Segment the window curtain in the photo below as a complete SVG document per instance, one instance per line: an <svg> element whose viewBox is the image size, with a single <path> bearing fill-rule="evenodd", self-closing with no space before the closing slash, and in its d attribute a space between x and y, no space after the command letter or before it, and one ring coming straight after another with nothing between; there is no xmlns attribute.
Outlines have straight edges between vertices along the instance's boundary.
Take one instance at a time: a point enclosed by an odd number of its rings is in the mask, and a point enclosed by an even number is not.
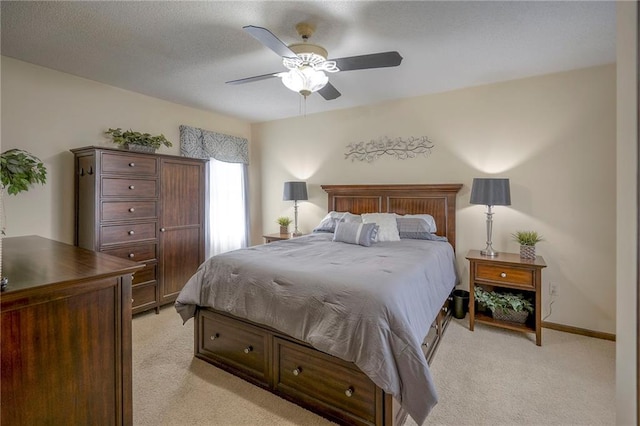
<svg viewBox="0 0 640 426"><path fill-rule="evenodd" d="M232 136L183 125L180 128L180 147L182 156L205 159L209 160L208 164L209 186L205 252L207 258L220 253L241 248L248 246L249 237L248 190L248 143L247 139Z"/></svg>

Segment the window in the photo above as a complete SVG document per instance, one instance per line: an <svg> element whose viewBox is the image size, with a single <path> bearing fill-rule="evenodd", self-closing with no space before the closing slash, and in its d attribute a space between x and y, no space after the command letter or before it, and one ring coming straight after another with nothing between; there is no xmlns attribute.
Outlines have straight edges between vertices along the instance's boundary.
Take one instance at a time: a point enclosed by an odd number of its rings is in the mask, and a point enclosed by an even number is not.
<svg viewBox="0 0 640 426"><path fill-rule="evenodd" d="M217 254L245 247L248 245L249 228L247 194L247 165L242 163L230 163L216 160L211 158L209 162L209 211L207 225L207 241L205 249L205 254L207 258Z"/></svg>

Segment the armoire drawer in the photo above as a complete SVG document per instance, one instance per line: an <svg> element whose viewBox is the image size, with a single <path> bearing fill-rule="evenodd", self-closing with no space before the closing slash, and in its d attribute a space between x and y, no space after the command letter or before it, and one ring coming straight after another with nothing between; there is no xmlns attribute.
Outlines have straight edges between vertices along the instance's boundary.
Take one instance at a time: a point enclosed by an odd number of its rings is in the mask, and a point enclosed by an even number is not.
<svg viewBox="0 0 640 426"><path fill-rule="evenodd" d="M157 283L150 283L145 285L132 287L132 306L134 309L148 306L157 304Z"/></svg>
<svg viewBox="0 0 640 426"><path fill-rule="evenodd" d="M336 362L336 358L315 351L298 344L279 338L274 338L274 345L275 366L274 376L275 388L279 391L309 403L325 405L329 409L337 409L342 411L341 418L346 413L371 423L375 423L375 408L376 388L374 383L363 373L355 368L349 363L340 364Z"/></svg>
<svg viewBox="0 0 640 426"><path fill-rule="evenodd" d="M145 262L146 261L156 260L156 243L149 243L147 244L141 244L122 247L105 249L100 251L106 254L135 261Z"/></svg>
<svg viewBox="0 0 640 426"><path fill-rule="evenodd" d="M151 222L149 223L142 223L121 225L105 226L101 227L101 241L102 245L121 243L129 243L157 238L157 234L156 230L157 226L156 222Z"/></svg>
<svg viewBox="0 0 640 426"><path fill-rule="evenodd" d="M103 197L123 197L146 198L154 198L158 196L158 188L157 181L153 179L112 178L102 178L101 183L102 187L101 190Z"/></svg>
<svg viewBox="0 0 640 426"><path fill-rule="evenodd" d="M158 162L157 157L131 154L127 153L111 153L103 152L101 157L102 173L129 173L138 175L157 175L158 167Z"/></svg>
<svg viewBox="0 0 640 426"><path fill-rule="evenodd" d="M262 330L248 324L240 325L236 322L232 323L223 316L207 312L202 315L203 331L199 344L199 352L215 362L216 357L223 359L225 363L243 375L248 376L266 385L268 384L269 373L268 368L269 356L268 352L270 335Z"/></svg>
<svg viewBox="0 0 640 426"><path fill-rule="evenodd" d="M130 200L132 201L119 202L112 201L102 202L101 205L101 216L103 221L128 220L151 219L157 219L157 207L155 201L142 201Z"/></svg>
<svg viewBox="0 0 640 426"><path fill-rule="evenodd" d="M134 274L132 283L134 286L138 284L149 282L157 280L157 268L155 263L150 264L146 264L144 268L138 271Z"/></svg>

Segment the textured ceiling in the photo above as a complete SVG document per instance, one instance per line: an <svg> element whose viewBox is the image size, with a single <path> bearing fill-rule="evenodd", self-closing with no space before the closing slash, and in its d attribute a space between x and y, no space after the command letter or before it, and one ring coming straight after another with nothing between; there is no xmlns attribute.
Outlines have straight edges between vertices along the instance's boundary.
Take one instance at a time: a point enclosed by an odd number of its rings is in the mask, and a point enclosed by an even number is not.
<svg viewBox="0 0 640 426"><path fill-rule="evenodd" d="M368 104L489 83L615 62L615 2L573 1L564 2L400 1L245 1L199 2L111 1L65 2L1 1L1 51L3 55L169 101L257 122L299 115L304 107L307 114ZM300 42L294 26L300 22L310 22L318 28L310 41L325 47L333 58L396 50L405 58L400 67L342 72L330 75L330 81L343 95L329 102L314 93L303 105L301 96L288 90L276 78L239 85L226 85L226 81L284 70L279 57L241 29L245 24L268 28L286 44Z"/></svg>

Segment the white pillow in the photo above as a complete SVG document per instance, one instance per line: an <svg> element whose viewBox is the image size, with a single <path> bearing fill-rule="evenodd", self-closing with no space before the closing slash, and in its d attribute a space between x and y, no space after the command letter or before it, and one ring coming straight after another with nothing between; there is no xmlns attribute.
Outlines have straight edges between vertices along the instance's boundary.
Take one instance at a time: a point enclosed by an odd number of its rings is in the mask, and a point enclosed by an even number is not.
<svg viewBox="0 0 640 426"><path fill-rule="evenodd" d="M377 242L388 241L400 241L399 233L396 218L396 214L392 213L366 213L361 215L363 223L376 223L379 227L377 238Z"/></svg>

